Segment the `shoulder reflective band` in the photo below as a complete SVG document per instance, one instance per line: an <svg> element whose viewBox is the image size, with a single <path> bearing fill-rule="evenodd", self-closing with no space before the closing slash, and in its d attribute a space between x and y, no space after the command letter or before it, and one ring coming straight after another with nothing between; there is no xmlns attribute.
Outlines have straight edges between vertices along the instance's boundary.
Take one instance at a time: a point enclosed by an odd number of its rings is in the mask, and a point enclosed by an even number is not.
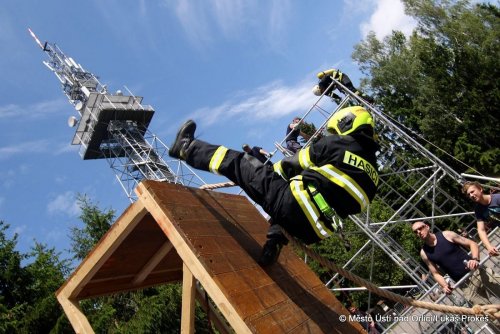
<svg viewBox="0 0 500 334"><path fill-rule="evenodd" d="M321 193L319 193L315 187L312 184L308 184L307 186L315 202L320 210L328 219L333 219L331 218L335 215L334 211L326 201Z"/></svg>
<svg viewBox="0 0 500 334"><path fill-rule="evenodd" d="M212 173L219 174L218 170L228 150L227 148L223 146L219 146L213 155L210 161L209 165L209 169Z"/></svg>
<svg viewBox="0 0 500 334"><path fill-rule="evenodd" d="M274 172L280 175L284 180L288 181L288 180L284 172L281 164L281 160L273 164L273 168Z"/></svg>
<svg viewBox="0 0 500 334"><path fill-rule="evenodd" d="M327 225L319 219L320 215L316 207L313 203L308 192L304 188L302 180L302 176L293 177L290 183L290 187L293 195L313 228L317 236L321 239L327 238L333 234L330 230L325 227Z"/></svg>
<svg viewBox="0 0 500 334"><path fill-rule="evenodd" d="M310 161L310 156L309 152L310 146L306 147L308 148L302 149L300 150L298 154L299 154L299 161L300 165L303 170L311 167L315 165Z"/></svg>
<svg viewBox="0 0 500 334"><path fill-rule="evenodd" d="M319 167L312 167L311 169L319 173L325 177L331 182L341 187L345 190L357 201L361 208L361 210L365 209L369 202L368 197L362 188L349 176L341 171L330 164Z"/></svg>
<svg viewBox="0 0 500 334"><path fill-rule="evenodd" d="M378 186L379 178L377 170L366 160L359 156L355 154L348 151L346 151L344 155L343 162L357 168L362 170L365 171L370 178L376 186Z"/></svg>

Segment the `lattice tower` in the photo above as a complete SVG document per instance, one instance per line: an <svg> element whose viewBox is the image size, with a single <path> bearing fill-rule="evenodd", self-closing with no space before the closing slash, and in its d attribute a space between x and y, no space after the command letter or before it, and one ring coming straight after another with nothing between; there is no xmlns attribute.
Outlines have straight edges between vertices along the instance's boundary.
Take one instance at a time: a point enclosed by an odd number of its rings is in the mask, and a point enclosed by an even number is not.
<svg viewBox="0 0 500 334"><path fill-rule="evenodd" d="M205 183L191 168L181 161L168 158L168 147L155 135L148 128L155 111L151 106L142 104L143 97L134 96L129 90L128 95L118 91L114 94L109 92L106 86L100 83L97 76L86 70L72 58L65 55L55 43L45 42L43 45L30 29L29 32L49 59L42 62L53 72L60 82L62 90L77 112L77 116L71 116L68 120L68 124L76 129L71 145L80 145L79 153L83 160L96 159L106 159L127 196L133 202L136 198L134 189L141 180L148 179L181 184L189 186L199 186Z"/></svg>

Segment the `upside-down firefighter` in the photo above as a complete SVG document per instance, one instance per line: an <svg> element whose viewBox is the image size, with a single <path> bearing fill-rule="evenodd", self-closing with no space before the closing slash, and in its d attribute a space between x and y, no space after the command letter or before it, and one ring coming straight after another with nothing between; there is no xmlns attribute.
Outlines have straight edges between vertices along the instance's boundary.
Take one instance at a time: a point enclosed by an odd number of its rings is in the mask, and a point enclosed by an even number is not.
<svg viewBox="0 0 500 334"><path fill-rule="evenodd" d="M363 107L356 106L343 109L335 113L327 124L327 130L333 134L326 136L291 157L285 158L271 166L265 165L250 155L221 146L210 144L194 138L196 125L191 119L182 125L169 152L170 156L184 160L193 167L225 176L243 189L251 199L260 205L269 215L271 224L259 262L264 266L275 262L282 247L288 243L288 239L283 235L281 228L285 229L289 234L308 244L314 243L333 235L341 229L341 220L352 214L360 213L374 198L379 180L376 163L376 152L378 148L375 138L373 117Z"/></svg>
<svg viewBox="0 0 500 334"><path fill-rule="evenodd" d="M365 99L369 104L374 102L373 98L366 94L362 92L353 85L348 75L344 73L337 69L330 69L318 73L317 77L319 80L318 84L313 87L313 93L318 96L323 94L330 97L338 104L341 102L341 97L333 91L337 90L345 94L345 90L332 80L334 79L338 81L353 93Z"/></svg>

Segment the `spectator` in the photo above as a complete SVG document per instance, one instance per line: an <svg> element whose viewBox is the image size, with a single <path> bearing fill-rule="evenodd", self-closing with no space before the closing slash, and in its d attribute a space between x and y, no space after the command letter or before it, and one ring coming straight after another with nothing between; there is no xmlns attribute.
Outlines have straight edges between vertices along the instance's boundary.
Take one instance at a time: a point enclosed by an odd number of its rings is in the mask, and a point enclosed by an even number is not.
<svg viewBox="0 0 500 334"><path fill-rule="evenodd" d="M499 252L498 248L490 243L487 232L499 226L500 226L500 194L493 194L489 195L484 193L482 186L477 182L472 182L465 182L462 188L462 192L475 203L475 216L477 220L477 228L479 236L490 256L498 256Z"/></svg>
<svg viewBox="0 0 500 334"><path fill-rule="evenodd" d="M456 282L463 278L469 271L473 271L470 277L461 285L465 298L476 304L493 304L490 300L494 296L500 296L500 286L498 282L492 281L485 269L479 266L479 247L475 241L459 236L456 232L451 231L447 231L432 233L428 224L423 221L417 221L412 226L413 231L424 243L420 253L421 258L428 267L435 280L446 294L451 294L453 289L446 281L442 274L439 270L448 275ZM471 251L471 257L460 247L463 246Z"/></svg>
<svg viewBox="0 0 500 334"><path fill-rule="evenodd" d="M261 147L254 146L251 148L248 144L244 144L242 147L243 151L252 156L256 158L261 162L270 166L272 166L272 162L268 159L270 159L270 154Z"/></svg>
<svg viewBox="0 0 500 334"><path fill-rule="evenodd" d="M287 127L286 134L286 144L288 150L295 154L299 150L303 147L298 141L298 137L301 136L306 140L310 140L310 136L306 134L301 131L300 126L301 118L295 117L292 121Z"/></svg>
<svg viewBox="0 0 500 334"><path fill-rule="evenodd" d="M458 234L463 237L466 238L470 238L470 237L466 229L458 228L457 230L457 234Z"/></svg>
<svg viewBox="0 0 500 334"><path fill-rule="evenodd" d="M362 327L366 330L368 334L378 334L379 332L377 328L376 324L372 315L359 309L359 308L354 305L351 305L348 309L351 314L357 317Z"/></svg>

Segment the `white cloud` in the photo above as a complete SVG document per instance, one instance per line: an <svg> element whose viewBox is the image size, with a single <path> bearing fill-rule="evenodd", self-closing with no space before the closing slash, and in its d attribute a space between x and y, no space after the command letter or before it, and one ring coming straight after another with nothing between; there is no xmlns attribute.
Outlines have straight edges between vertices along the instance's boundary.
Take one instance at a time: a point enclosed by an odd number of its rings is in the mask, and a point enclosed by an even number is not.
<svg viewBox="0 0 500 334"><path fill-rule="evenodd" d="M259 35L270 45L274 47L283 43L287 19L291 11L291 0L276 0L258 4L254 2L239 0L216 0L195 2L187 0L177 0L176 2L164 1L165 6L172 6L175 13L190 42L197 47L202 48L210 44L220 30L224 37L229 39L244 38L248 35L254 36Z"/></svg>
<svg viewBox="0 0 500 334"><path fill-rule="evenodd" d="M22 106L15 104L11 104L0 106L0 119L7 118L14 118L32 120L43 118L49 114L55 113L67 109L68 101L62 98L50 101L44 101L26 106Z"/></svg>
<svg viewBox="0 0 500 334"><path fill-rule="evenodd" d="M205 2L194 3L188 0L178 0L175 8L175 12L184 30L191 42L195 45L201 45L205 44L211 40L210 35L211 35L209 25L206 9L204 7Z"/></svg>
<svg viewBox="0 0 500 334"><path fill-rule="evenodd" d="M311 92L311 86L310 79L291 87L284 85L280 82L274 82L260 87L249 93L247 97L238 101L227 101L216 107L205 107L194 112L190 117L198 120L206 125L212 124L220 120L221 116L225 119L234 118L242 118L251 117L256 120L269 120L292 114L300 114L305 112L314 102L316 98Z"/></svg>
<svg viewBox="0 0 500 334"><path fill-rule="evenodd" d="M214 0L213 3L214 3L213 10L217 23L226 36L233 36L238 33L244 23L245 14L249 8L245 8L245 1L239 0Z"/></svg>
<svg viewBox="0 0 500 334"><path fill-rule="evenodd" d="M282 47L284 39L285 40L284 36L286 35L286 26L287 20L290 15L291 9L291 5L289 0L278 0L272 2L270 11L269 16L269 22L268 37L269 43L273 48L275 50L280 50Z"/></svg>
<svg viewBox="0 0 500 334"><path fill-rule="evenodd" d="M49 214L53 214L62 213L72 217L79 215L81 210L77 202L76 197L74 193L70 191L66 191L65 193L57 195L53 200L49 202L47 206L47 210Z"/></svg>
<svg viewBox="0 0 500 334"><path fill-rule="evenodd" d="M378 39L382 39L389 34L394 30L402 31L405 35L410 35L413 30L416 26L416 20L404 14L404 6L400 0L376 0L374 13L370 17L368 22L363 22L360 26L361 32L364 38L371 31L373 31Z"/></svg>
<svg viewBox="0 0 500 334"><path fill-rule="evenodd" d="M46 140L37 140L35 141L30 141L9 146L0 147L0 160L3 159L9 158L14 155L19 154L32 153L36 153L47 152L49 148L49 142Z"/></svg>
<svg viewBox="0 0 500 334"><path fill-rule="evenodd" d="M55 228L45 233L45 238L44 238L47 242L51 242L52 243L60 241L66 238L67 236L67 229L61 228Z"/></svg>
<svg viewBox="0 0 500 334"><path fill-rule="evenodd" d="M74 154L75 152L79 152L81 146L79 145L72 145L66 141L63 143L59 143L57 146L57 147L53 152L54 155L58 155L67 153L71 153Z"/></svg>
<svg viewBox="0 0 500 334"><path fill-rule="evenodd" d="M15 167L4 171L0 169L0 182L2 187L7 188L11 187L16 182L16 178L20 176L27 175L29 172L29 168L26 164L22 164ZM1 153L0 151L0 155L1 157Z"/></svg>

